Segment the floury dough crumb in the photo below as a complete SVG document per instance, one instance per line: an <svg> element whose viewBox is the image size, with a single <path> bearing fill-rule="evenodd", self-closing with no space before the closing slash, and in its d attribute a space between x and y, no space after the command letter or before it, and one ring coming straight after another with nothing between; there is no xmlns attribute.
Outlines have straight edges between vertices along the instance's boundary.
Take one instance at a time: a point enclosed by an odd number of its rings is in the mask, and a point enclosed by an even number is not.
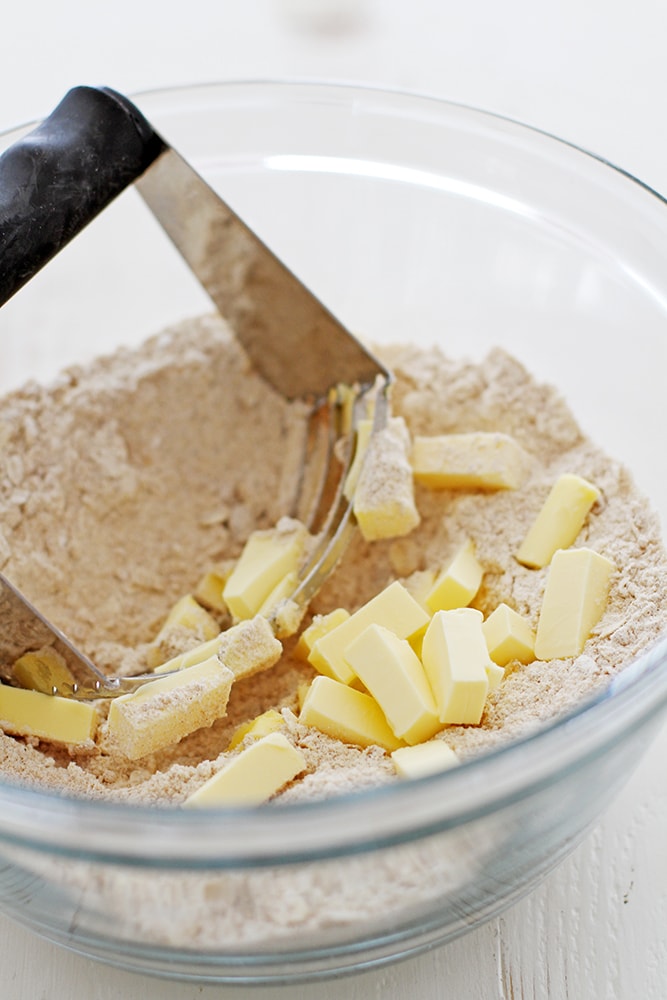
<svg viewBox="0 0 667 1000"><path fill-rule="evenodd" d="M31 384L0 401L0 568L103 669L120 674L140 671L167 612L178 598L193 591L206 568L237 556L251 530L273 527L291 508L306 426L304 405L286 403L251 371L245 356L219 319L209 316L166 331L135 350L122 350L83 369L69 369L50 388ZM357 535L338 569L313 602L312 615L341 606L353 611L397 577L404 579L443 564L469 536L486 573L473 606L487 614L503 600L536 624L547 571L523 568L513 556L555 478L568 471L592 481L602 493L577 541L605 555L617 566L607 610L581 655L571 660L511 665L500 687L489 698L480 726L449 726L439 736L464 758L526 733L585 698L660 636L666 622L661 596L666 591L667 567L657 519L625 470L584 437L556 389L537 384L516 360L496 349L480 365L446 358L437 350L402 347L383 351L396 376L392 407L413 435L494 431L512 435L530 456L531 474L522 489L497 493L415 490L420 522L406 537L370 542ZM233 684L227 716L162 751L130 762L101 739L83 752L0 734L0 773L3 778L77 795L156 804L180 803L224 763L230 738L237 726L271 707L283 712L285 733L304 754L308 769L276 798L281 805L396 781L390 758L380 749L347 746L297 722L298 686L313 677L310 667L293 656L294 640L287 640L280 662L266 671ZM173 632L170 653L183 651L187 640Z"/></svg>

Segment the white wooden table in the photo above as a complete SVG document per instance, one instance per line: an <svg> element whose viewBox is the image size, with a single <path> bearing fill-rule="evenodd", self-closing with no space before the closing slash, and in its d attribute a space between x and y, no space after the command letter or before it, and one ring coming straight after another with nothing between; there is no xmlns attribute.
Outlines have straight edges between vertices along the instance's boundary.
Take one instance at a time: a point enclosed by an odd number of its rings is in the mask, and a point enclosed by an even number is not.
<svg viewBox="0 0 667 1000"><path fill-rule="evenodd" d="M102 7L81 0L33 1L4 14L0 66L0 129L46 114L68 87L79 83L106 84L127 92L154 87L225 79L317 77L419 90L493 110L545 128L609 158L663 192L667 192L667 132L663 125L667 88L667 62L664 58L667 6L656 0L638 0L631 6L618 0L563 0L546 8L529 0L481 1L455 5L437 0L191 0L186 4L119 1ZM452 944L405 963L347 979L297 987L231 988L164 982L107 968L46 944L5 918L0 918L0 997L4 1000L112 1000L204 1000L242 995L250 1000L399 1000L636 1000L665 1000L667 993L667 727L624 791L573 855L528 898L491 923Z"/></svg>

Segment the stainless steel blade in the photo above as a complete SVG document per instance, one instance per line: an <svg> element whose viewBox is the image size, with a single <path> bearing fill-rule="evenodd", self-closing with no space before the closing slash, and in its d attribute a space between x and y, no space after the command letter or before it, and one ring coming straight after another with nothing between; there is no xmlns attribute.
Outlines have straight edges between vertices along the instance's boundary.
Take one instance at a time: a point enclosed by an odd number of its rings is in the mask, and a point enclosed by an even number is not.
<svg viewBox="0 0 667 1000"><path fill-rule="evenodd" d="M238 337L258 371L286 398L322 398L334 384L372 384L378 376L389 382L391 374L316 298L177 152L165 144L165 149L134 185Z"/></svg>

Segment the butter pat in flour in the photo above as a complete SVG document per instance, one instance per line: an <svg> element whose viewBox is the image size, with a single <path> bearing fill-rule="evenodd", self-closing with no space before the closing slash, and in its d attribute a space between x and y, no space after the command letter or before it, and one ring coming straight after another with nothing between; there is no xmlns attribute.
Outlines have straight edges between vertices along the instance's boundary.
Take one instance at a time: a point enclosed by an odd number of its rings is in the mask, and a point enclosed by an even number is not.
<svg viewBox="0 0 667 1000"><path fill-rule="evenodd" d="M307 660L316 641L334 628L346 621L350 616L349 610L342 608L337 608L327 614L315 616L312 622L302 633L294 649L294 654L298 659Z"/></svg>
<svg viewBox="0 0 667 1000"><path fill-rule="evenodd" d="M370 694L375 698L395 735L409 744L419 743L429 739L442 728L431 689L422 664L406 639L399 638L383 626L371 625L346 649L346 658Z"/></svg>
<svg viewBox="0 0 667 1000"><path fill-rule="evenodd" d="M485 490L518 489L526 479L530 462L529 457L522 447L511 437L505 434L493 432L474 432L468 433L431 436L417 436L414 440L411 459L414 477L417 482L433 489L480 489Z"/></svg>
<svg viewBox="0 0 667 1000"><path fill-rule="evenodd" d="M541 568L548 565L554 553L559 549L565 549L574 543L585 522L587 515L600 495L599 490L592 484L583 478L573 474L563 474L554 484L534 522L523 541L516 555L517 561L530 568Z"/></svg>
<svg viewBox="0 0 667 1000"><path fill-rule="evenodd" d="M252 533L223 589L223 599L235 619L247 619L255 616L274 590L288 574L296 572L303 557L308 534L304 526L297 521L282 519L276 528Z"/></svg>
<svg viewBox="0 0 667 1000"><path fill-rule="evenodd" d="M205 783L184 802L187 808L227 806L232 807L256 806L266 801L308 766L302 753L290 743L284 735L279 733L270 733L242 751Z"/></svg>
<svg viewBox="0 0 667 1000"><path fill-rule="evenodd" d="M606 608L614 565L610 560L588 548L558 550L552 557L537 628L535 651L536 659L545 660L576 656L582 652L585 643Z"/></svg>
<svg viewBox="0 0 667 1000"><path fill-rule="evenodd" d="M419 778L445 770L457 765L459 760L455 752L445 743L441 740L431 740L427 742L397 749L391 755L398 776L405 779Z"/></svg>
<svg viewBox="0 0 667 1000"><path fill-rule="evenodd" d="M349 618L317 640L312 647L308 660L317 671L343 683L350 684L356 676L345 657L345 649L371 624L384 625L400 638L409 638L428 624L429 615L414 599L400 582L395 581L355 612Z"/></svg>
<svg viewBox="0 0 667 1000"><path fill-rule="evenodd" d="M360 531L367 541L404 536L413 530L421 521L415 504L413 476L409 460L410 436L404 419L396 417L389 420L387 425L370 437L354 493L353 509Z"/></svg>
<svg viewBox="0 0 667 1000"><path fill-rule="evenodd" d="M218 718L224 716L234 676L231 670L221 664L215 655L203 662L148 682L132 693L115 698L111 703L108 719L108 731L124 755L130 759L137 759L179 741L197 729L210 725Z"/></svg>
<svg viewBox="0 0 667 1000"><path fill-rule="evenodd" d="M475 609L463 608L454 610L436 612L426 631L422 646L422 662L436 700L440 721L444 724L479 724L489 689L488 667L492 666L482 630L483 615Z"/></svg>
<svg viewBox="0 0 667 1000"><path fill-rule="evenodd" d="M274 709L270 709L255 718L237 727L228 746L228 750L233 750L238 746L248 737L254 739L258 739L280 729L284 726L285 722L281 713Z"/></svg>
<svg viewBox="0 0 667 1000"><path fill-rule="evenodd" d="M92 740L97 726L98 716L93 705L32 690L14 688L0 682L0 730L10 734L27 736L70 745L82 745Z"/></svg>
<svg viewBox="0 0 667 1000"><path fill-rule="evenodd" d="M325 676L315 677L308 689L298 721L315 728L336 739L363 747L377 745L388 751L396 750L403 743L394 734L378 704L372 696Z"/></svg>
<svg viewBox="0 0 667 1000"><path fill-rule="evenodd" d="M449 564L439 573L425 598L426 605L432 614L440 610L449 610L465 607L470 603L477 593L481 584L484 570L476 557L474 544L470 539L460 546Z"/></svg>
<svg viewBox="0 0 667 1000"><path fill-rule="evenodd" d="M525 664L531 662L535 657L535 634L528 621L521 615L504 603L500 603L484 622L482 627L490 656L494 663L502 667L515 660Z"/></svg>
<svg viewBox="0 0 667 1000"><path fill-rule="evenodd" d="M197 602L192 595L187 595L177 601L170 611L153 643L148 647L146 655L148 666L155 667L161 664L164 660L162 649L163 639L167 638L171 630L178 628L193 632L204 640L208 641L214 639L220 631L218 624L211 614Z"/></svg>

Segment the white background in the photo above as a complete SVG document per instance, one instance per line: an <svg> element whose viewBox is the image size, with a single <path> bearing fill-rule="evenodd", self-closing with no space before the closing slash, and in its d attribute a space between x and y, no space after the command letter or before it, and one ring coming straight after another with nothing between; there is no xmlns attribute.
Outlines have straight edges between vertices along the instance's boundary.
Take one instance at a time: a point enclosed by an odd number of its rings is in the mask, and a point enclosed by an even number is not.
<svg viewBox="0 0 667 1000"><path fill-rule="evenodd" d="M157 87L228 79L317 78L363 82L426 92L509 115L562 136L619 164L663 193L667 193L667 56L667 6L659 0L565 0L547 5L537 0L458 0L246 0L201 0L148 2L119 0L105 6L79 0L36 0L4 11L0 68L0 130L47 114L72 84L105 84L129 93ZM340 981L305 986L242 990L163 982L107 968L59 950L0 916L0 997L4 1000L194 1000L243 996L251 1000L360 1000L410 998L417 1000L664 1000L667 996L667 729L623 793L582 845L535 893L497 920L449 946L403 964Z"/></svg>

